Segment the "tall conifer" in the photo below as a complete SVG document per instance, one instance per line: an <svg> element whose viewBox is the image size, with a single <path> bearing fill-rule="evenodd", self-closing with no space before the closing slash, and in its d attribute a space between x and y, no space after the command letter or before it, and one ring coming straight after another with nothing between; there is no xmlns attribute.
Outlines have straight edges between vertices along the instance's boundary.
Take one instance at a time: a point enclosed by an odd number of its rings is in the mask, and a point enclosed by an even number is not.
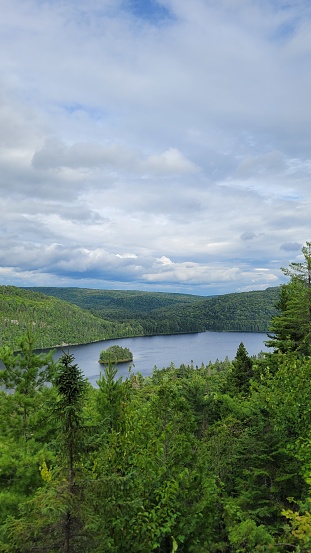
<svg viewBox="0 0 311 553"><path fill-rule="evenodd" d="M290 278L289 282L281 287L280 298L277 308L280 314L272 318L269 337L271 339L265 343L270 347L273 347L276 352L286 353L287 352L295 352L304 355L311 355L311 242L306 242L306 245L302 247L302 253L305 259L301 262L292 262L287 269L283 268L283 273Z"/></svg>

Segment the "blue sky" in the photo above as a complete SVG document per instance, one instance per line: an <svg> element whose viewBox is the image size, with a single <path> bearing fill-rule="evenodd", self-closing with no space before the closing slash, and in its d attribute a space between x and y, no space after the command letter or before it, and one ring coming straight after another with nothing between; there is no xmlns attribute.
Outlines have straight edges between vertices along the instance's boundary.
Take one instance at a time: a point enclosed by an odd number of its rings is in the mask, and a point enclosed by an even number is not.
<svg viewBox="0 0 311 553"><path fill-rule="evenodd" d="M154 25L162 25L165 21L174 19L173 13L170 11L169 6L162 2L158 2L157 0L124 0L124 9L129 11L133 16L144 20Z"/></svg>
<svg viewBox="0 0 311 553"><path fill-rule="evenodd" d="M280 267L301 259L301 246L310 238L311 178L311 5L308 1L256 0L54 0L1 0L0 47L2 53L0 63L0 283L21 286L70 286L167 291L206 295L262 289L285 282Z"/></svg>

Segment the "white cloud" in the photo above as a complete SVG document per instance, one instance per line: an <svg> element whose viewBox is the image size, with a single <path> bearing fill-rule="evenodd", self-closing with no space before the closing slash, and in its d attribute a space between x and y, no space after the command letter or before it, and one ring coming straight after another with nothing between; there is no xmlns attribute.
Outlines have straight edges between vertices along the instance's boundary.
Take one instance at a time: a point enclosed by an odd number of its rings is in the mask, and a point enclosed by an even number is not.
<svg viewBox="0 0 311 553"><path fill-rule="evenodd" d="M309 72L311 11L308 1L287 3L252 0L164 0L163 5L170 11L171 17L141 17L121 1L53 2L3 0L0 37L2 90L0 96L0 259L1 263L0 282L59 283L120 287L215 293L263 287L283 282L280 268L298 257L301 245L310 238L310 103L311 77Z"/></svg>
<svg viewBox="0 0 311 553"><path fill-rule="evenodd" d="M102 145L98 143L77 143L70 145L66 145L55 138L47 140L43 148L35 152L32 158L32 166L36 169L50 170L59 171L65 168L75 170L92 170L101 169L107 171L127 171L139 173L147 171L151 173L166 175L198 172L198 168L189 160L176 148L171 148L159 155L152 155L143 160L143 154L118 144ZM78 179L79 172L76 174Z"/></svg>
<svg viewBox="0 0 311 553"><path fill-rule="evenodd" d="M169 258L165 256L161 256L159 259L159 261L162 265L169 266L167 265L171 265L174 263Z"/></svg>
<svg viewBox="0 0 311 553"><path fill-rule="evenodd" d="M32 161L33 166L38 169L49 169L58 170L63 167L74 169L78 169L85 168L89 169L96 168L110 168L115 167L119 169L125 168L129 169L136 165L135 154L128 149L116 144L106 146L102 146L97 143L78 143L68 146L56 139L49 139L41 150L35 152Z"/></svg>
<svg viewBox="0 0 311 553"><path fill-rule="evenodd" d="M146 167L156 172L164 174L169 173L193 173L198 171L198 167L190 161L185 158L178 149L174 148L169 148L168 150L159 155L154 155L149 157L146 162Z"/></svg>
<svg viewBox="0 0 311 553"><path fill-rule="evenodd" d="M138 256L135 254L130 253L126 253L124 254L116 254L116 257L118 257L122 259L137 259Z"/></svg>

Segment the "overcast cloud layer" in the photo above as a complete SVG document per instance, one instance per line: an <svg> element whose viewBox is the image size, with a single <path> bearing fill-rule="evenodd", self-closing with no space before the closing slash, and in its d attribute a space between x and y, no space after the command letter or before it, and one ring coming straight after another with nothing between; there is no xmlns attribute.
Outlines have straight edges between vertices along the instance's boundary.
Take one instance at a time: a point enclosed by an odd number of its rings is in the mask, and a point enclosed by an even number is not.
<svg viewBox="0 0 311 553"><path fill-rule="evenodd" d="M21 286L72 286L181 292L204 295L260 289L285 282L280 267L300 259L301 247L311 236L310 222L311 208L311 3L307 0L0 0L0 190L0 283Z"/></svg>

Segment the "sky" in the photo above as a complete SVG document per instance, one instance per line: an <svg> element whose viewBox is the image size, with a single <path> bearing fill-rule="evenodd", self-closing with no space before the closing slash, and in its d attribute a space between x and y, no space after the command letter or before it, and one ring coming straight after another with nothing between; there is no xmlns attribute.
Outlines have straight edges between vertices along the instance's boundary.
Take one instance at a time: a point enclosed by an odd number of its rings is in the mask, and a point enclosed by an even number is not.
<svg viewBox="0 0 311 553"><path fill-rule="evenodd" d="M301 260L301 247L311 239L311 2L307 0L0 0L0 285L29 286L70 286L87 288L176 292L205 296L264 289L287 282L280 268Z"/></svg>

